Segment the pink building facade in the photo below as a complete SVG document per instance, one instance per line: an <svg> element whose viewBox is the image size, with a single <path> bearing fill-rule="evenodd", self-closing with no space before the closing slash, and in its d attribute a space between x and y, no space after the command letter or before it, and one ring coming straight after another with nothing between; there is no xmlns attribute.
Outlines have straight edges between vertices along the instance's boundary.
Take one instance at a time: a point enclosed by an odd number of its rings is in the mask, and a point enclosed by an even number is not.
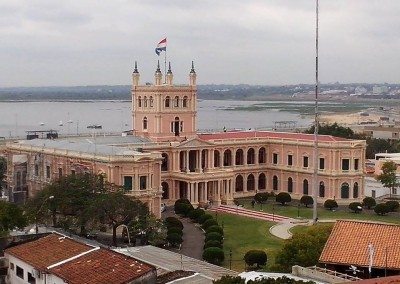
<svg viewBox="0 0 400 284"><path fill-rule="evenodd" d="M41 139L8 143L5 150L8 160L7 180L9 196L22 191L28 197L35 195L45 185L61 176L78 172L103 173L109 182L124 186L127 194L138 198L147 203L151 211L159 218L161 203L171 204L179 198L187 198L195 205L214 204L232 204L235 198L254 196L258 192L288 192L295 198L313 194L313 135L266 131L224 131L212 133L198 133L197 128L197 91L196 82L197 76L193 64L189 74L189 85L174 85L171 66L164 78L158 65L154 77L154 84L141 85L139 72L136 63L132 76L132 115L133 135L97 138L94 142L83 138L47 140ZM351 140L329 136L319 135L318 143L318 201L322 202L327 199L334 199L341 203L347 203L361 200L364 196L365 148L367 143L363 140Z"/></svg>

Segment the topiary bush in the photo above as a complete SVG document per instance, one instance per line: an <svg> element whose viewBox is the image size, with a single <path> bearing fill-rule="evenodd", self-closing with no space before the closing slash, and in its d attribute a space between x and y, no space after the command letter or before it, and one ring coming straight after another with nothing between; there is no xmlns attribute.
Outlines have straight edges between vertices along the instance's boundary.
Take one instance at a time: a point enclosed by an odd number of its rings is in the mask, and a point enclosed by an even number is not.
<svg viewBox="0 0 400 284"><path fill-rule="evenodd" d="M354 213L358 213L362 211L362 204L359 202L351 202L348 206L348 208L354 212Z"/></svg>
<svg viewBox="0 0 400 284"><path fill-rule="evenodd" d="M211 226L218 225L218 222L213 219L209 219L207 220L202 224L202 228L205 230L207 230L207 228Z"/></svg>
<svg viewBox="0 0 400 284"><path fill-rule="evenodd" d="M391 201L388 201L385 203L388 208L389 212L394 212L398 210L399 206L399 202L394 200L389 200Z"/></svg>
<svg viewBox="0 0 400 284"><path fill-rule="evenodd" d="M178 234L174 233L172 234L168 234L166 238L170 245L174 247L178 246L179 245L183 242L182 238L183 237Z"/></svg>
<svg viewBox="0 0 400 284"><path fill-rule="evenodd" d="M374 209L374 212L379 215L385 215L389 212L389 208L388 207L385 203L379 203L381 204L377 204Z"/></svg>
<svg viewBox="0 0 400 284"><path fill-rule="evenodd" d="M370 197L365 197L362 202L364 207L368 207L366 208L369 209L369 210L375 206L376 206L376 202L374 198Z"/></svg>
<svg viewBox="0 0 400 284"><path fill-rule="evenodd" d="M225 257L224 253L222 249L218 247L208 247L203 251L203 255L202 256L204 260L210 263L218 265L222 263L223 262Z"/></svg>
<svg viewBox="0 0 400 284"><path fill-rule="evenodd" d="M221 244L223 241L223 235L220 234L216 232L211 232L207 234L206 233L205 242L207 242L213 240L219 241Z"/></svg>
<svg viewBox="0 0 400 284"><path fill-rule="evenodd" d="M172 228L168 228L167 233L167 235L173 234L177 234L181 236L181 237L183 236L183 232L182 229L175 227L170 227Z"/></svg>
<svg viewBox="0 0 400 284"><path fill-rule="evenodd" d="M280 203L284 206L287 203L291 202L292 199L289 193L285 192L281 192L275 197L276 201L276 202Z"/></svg>
<svg viewBox="0 0 400 284"><path fill-rule="evenodd" d="M178 214L182 215L186 217L194 208L192 204L183 203L179 203L175 205L174 210L175 208L175 213Z"/></svg>
<svg viewBox="0 0 400 284"><path fill-rule="evenodd" d="M176 206L178 204L191 204L189 200L188 199L184 199L182 198L177 200L176 199L174 206Z"/></svg>
<svg viewBox="0 0 400 284"><path fill-rule="evenodd" d="M167 228L173 227L178 228L179 228L183 229L183 225L181 221L175 217L167 217L164 221L165 224Z"/></svg>
<svg viewBox="0 0 400 284"><path fill-rule="evenodd" d="M264 203L268 200L269 194L266 192L261 192L263 193L259 193L255 194L254 199L256 202L260 203Z"/></svg>
<svg viewBox="0 0 400 284"><path fill-rule="evenodd" d="M338 208L338 205L336 201L331 199L327 199L324 203L324 208L331 210Z"/></svg>
<svg viewBox="0 0 400 284"><path fill-rule="evenodd" d="M191 220L196 221L197 221L199 217L205 214L205 211L204 210L200 208L197 208L193 210L188 213L188 216Z"/></svg>
<svg viewBox="0 0 400 284"><path fill-rule="evenodd" d="M306 205L304 206L308 207L308 205L313 205L314 201L312 197L308 195L303 195L300 200L300 203Z"/></svg>
<svg viewBox="0 0 400 284"><path fill-rule="evenodd" d="M224 235L224 233L222 227L221 227L218 225L211 225L213 226L209 226L205 231L206 231L206 235L207 234L211 232L216 232L222 235Z"/></svg>
<svg viewBox="0 0 400 284"><path fill-rule="evenodd" d="M216 247L223 248L223 246L221 242L216 240L210 240L206 242L205 243L203 249L205 249L209 247Z"/></svg>
<svg viewBox="0 0 400 284"><path fill-rule="evenodd" d="M267 256L265 252L261 250L250 250L245 254L244 259L246 263L248 266L252 266L257 265L257 269L258 268L261 266L265 266L267 262Z"/></svg>
<svg viewBox="0 0 400 284"><path fill-rule="evenodd" d="M202 224L206 221L210 219L213 219L213 216L209 214L205 214L201 216L198 218L198 223Z"/></svg>

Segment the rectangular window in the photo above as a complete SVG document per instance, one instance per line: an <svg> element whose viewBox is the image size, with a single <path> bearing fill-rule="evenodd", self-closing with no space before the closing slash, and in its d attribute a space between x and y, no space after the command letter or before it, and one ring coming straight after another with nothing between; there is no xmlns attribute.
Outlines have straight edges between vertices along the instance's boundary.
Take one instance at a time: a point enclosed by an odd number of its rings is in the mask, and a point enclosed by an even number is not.
<svg viewBox="0 0 400 284"><path fill-rule="evenodd" d="M359 170L359 159L354 159L354 170L357 170L355 171Z"/></svg>
<svg viewBox="0 0 400 284"><path fill-rule="evenodd" d="M28 272L28 283L32 284L36 284L36 280L30 272Z"/></svg>
<svg viewBox="0 0 400 284"><path fill-rule="evenodd" d="M71 175L74 176L75 176L76 172L75 170L71 170Z"/></svg>
<svg viewBox="0 0 400 284"><path fill-rule="evenodd" d="M290 154L289 156L288 154L287 161L288 166L292 166L293 164L293 155Z"/></svg>
<svg viewBox="0 0 400 284"><path fill-rule="evenodd" d="M124 189L130 191L132 190L132 186L133 180L131 176L124 176Z"/></svg>
<svg viewBox="0 0 400 284"><path fill-rule="evenodd" d="M60 179L63 175L63 171L62 168L59 168L58 171L58 176Z"/></svg>
<svg viewBox="0 0 400 284"><path fill-rule="evenodd" d="M35 163L34 170L34 174L35 176L39 176L39 166L36 164Z"/></svg>
<svg viewBox="0 0 400 284"><path fill-rule="evenodd" d="M304 168L308 168L309 164L309 160L307 156L304 156L303 159L303 166Z"/></svg>
<svg viewBox="0 0 400 284"><path fill-rule="evenodd" d="M16 177L16 186L19 187L21 186L21 172L17 172Z"/></svg>
<svg viewBox="0 0 400 284"><path fill-rule="evenodd" d="M147 189L147 177L145 176L140 176L139 180L140 186L140 190L144 190Z"/></svg>
<svg viewBox="0 0 400 284"><path fill-rule="evenodd" d="M348 171L349 169L350 160L348 159L342 159L342 170L344 171Z"/></svg>
<svg viewBox="0 0 400 284"><path fill-rule="evenodd" d="M50 170L50 166L46 166L46 178L49 179L50 179L51 175Z"/></svg>
<svg viewBox="0 0 400 284"><path fill-rule="evenodd" d="M16 268L16 274L19 278L24 279L24 270L20 267L17 265Z"/></svg>
<svg viewBox="0 0 400 284"><path fill-rule="evenodd" d="M27 173L24 171L22 174L22 185L26 185L27 179L26 180L27 176Z"/></svg>
<svg viewBox="0 0 400 284"><path fill-rule="evenodd" d="M319 161L319 168L320 170L324 170L325 168L325 159L324 158L320 158Z"/></svg>
<svg viewBox="0 0 400 284"><path fill-rule="evenodd" d="M273 163L274 165L278 164L278 154L277 153L273 153Z"/></svg>

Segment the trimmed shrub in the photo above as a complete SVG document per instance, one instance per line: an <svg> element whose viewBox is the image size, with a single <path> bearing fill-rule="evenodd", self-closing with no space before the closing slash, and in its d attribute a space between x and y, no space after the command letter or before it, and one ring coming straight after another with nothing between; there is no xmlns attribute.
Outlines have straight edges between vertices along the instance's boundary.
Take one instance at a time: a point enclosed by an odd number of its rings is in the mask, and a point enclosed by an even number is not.
<svg viewBox="0 0 400 284"><path fill-rule="evenodd" d="M167 240L170 244L170 245L175 247L182 243L183 242L182 238L183 237L178 234L174 233L175 234L171 234L167 235L166 240L167 238Z"/></svg>
<svg viewBox="0 0 400 284"><path fill-rule="evenodd" d="M261 192L263 193L259 193L255 194L254 199L256 202L260 203L264 203L268 200L269 194L266 192Z"/></svg>
<svg viewBox="0 0 400 284"><path fill-rule="evenodd" d="M376 206L376 202L374 198L370 197L365 197L363 200L363 206L370 210L372 208Z"/></svg>
<svg viewBox="0 0 400 284"><path fill-rule="evenodd" d="M349 204L348 207L351 210L355 213L358 213L362 211L362 204L359 202L353 202Z"/></svg>
<svg viewBox="0 0 400 284"><path fill-rule="evenodd" d="M183 225L181 221L175 217L167 217L164 221L165 224L167 228L176 227L174 228L179 228L183 229Z"/></svg>
<svg viewBox="0 0 400 284"><path fill-rule="evenodd" d="M385 203L379 203L381 204L377 204L374 209L374 212L379 215L385 215L389 212L389 208L388 207Z"/></svg>
<svg viewBox="0 0 400 284"><path fill-rule="evenodd" d="M208 247L203 251L203 255L202 256L204 260L210 263L218 265L223 262L223 261L225 257L224 253L222 249L217 247Z"/></svg>
<svg viewBox="0 0 400 284"><path fill-rule="evenodd" d="M327 199L324 203L324 208L331 210L334 209L338 208L338 205L336 201L331 199Z"/></svg>
<svg viewBox="0 0 400 284"><path fill-rule="evenodd" d="M192 204L183 203L179 203L175 205L175 212L176 214L180 214L184 216L189 216L187 215L191 212L190 211L194 210L194 206L193 208Z"/></svg>
<svg viewBox="0 0 400 284"><path fill-rule="evenodd" d="M313 205L314 201L312 197L308 195L303 195L300 200L300 203L306 205L304 206L308 207L308 205Z"/></svg>
<svg viewBox="0 0 400 284"><path fill-rule="evenodd" d="M199 217L205 214L205 211L204 210L200 208L197 208L189 212L188 216L191 220L196 221L197 221Z"/></svg>
<svg viewBox="0 0 400 284"><path fill-rule="evenodd" d="M221 242L216 240L209 240L211 241L207 241L204 245L204 249L208 248L209 247L217 247L222 248L223 246Z"/></svg>
<svg viewBox="0 0 400 284"><path fill-rule="evenodd" d="M284 206L287 203L291 202L292 199L289 193L285 192L280 192L276 197L276 202L280 203Z"/></svg>
<svg viewBox="0 0 400 284"><path fill-rule="evenodd" d="M174 206L176 206L178 204L191 204L189 200L187 199L182 199L184 198L176 200Z"/></svg>
<svg viewBox="0 0 400 284"><path fill-rule="evenodd" d="M207 220L202 224L202 228L205 230L207 230L207 228L211 226L218 225L218 222L213 219L209 219Z"/></svg>
<svg viewBox="0 0 400 284"><path fill-rule="evenodd" d="M213 216L209 214L205 214L201 216L200 216L198 220L198 223L202 224L208 220L211 219L213 219Z"/></svg>
<svg viewBox="0 0 400 284"><path fill-rule="evenodd" d="M218 241L222 243L223 239L223 235L220 234L216 232L211 232L207 234L206 233L205 242L207 242L213 240L214 240Z"/></svg>
<svg viewBox="0 0 400 284"><path fill-rule="evenodd" d="M222 227L218 225L211 225L213 226L209 226L205 231L206 231L206 235L207 234L211 232L216 232L222 235L224 235L224 233Z"/></svg>
<svg viewBox="0 0 400 284"><path fill-rule="evenodd" d="M173 234L177 234L181 236L181 237L183 236L183 232L182 229L175 227L170 227L172 228L168 228L167 235Z"/></svg>
<svg viewBox="0 0 400 284"><path fill-rule="evenodd" d="M265 252L261 250L250 250L245 254L244 259L247 265L252 266L257 265L257 269L258 267L266 265L267 261L267 256Z"/></svg>
<svg viewBox="0 0 400 284"><path fill-rule="evenodd" d="M394 212L398 210L399 206L399 202L394 200L389 200L391 201L388 201L385 203L388 208L389 212Z"/></svg>

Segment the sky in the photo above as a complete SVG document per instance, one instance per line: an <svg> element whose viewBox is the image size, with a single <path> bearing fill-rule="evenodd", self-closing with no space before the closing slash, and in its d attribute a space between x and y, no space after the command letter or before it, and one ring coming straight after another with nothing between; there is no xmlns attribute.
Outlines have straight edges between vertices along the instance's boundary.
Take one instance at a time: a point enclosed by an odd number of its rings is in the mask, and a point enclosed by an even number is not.
<svg viewBox="0 0 400 284"><path fill-rule="evenodd" d="M123 85L130 84L134 61L138 62L142 82L152 82L158 58L163 65L164 53L159 58L153 51L160 40L167 36L167 60L171 62L175 83L188 83L188 73L193 59L198 76L198 84L242 84L282 85L315 82L315 0L165 0L141 0L71 0L65 1L43 0L0 0L0 87L27 86ZM320 0L320 39L319 43L320 81L324 83L337 82L400 83L400 0Z"/></svg>

